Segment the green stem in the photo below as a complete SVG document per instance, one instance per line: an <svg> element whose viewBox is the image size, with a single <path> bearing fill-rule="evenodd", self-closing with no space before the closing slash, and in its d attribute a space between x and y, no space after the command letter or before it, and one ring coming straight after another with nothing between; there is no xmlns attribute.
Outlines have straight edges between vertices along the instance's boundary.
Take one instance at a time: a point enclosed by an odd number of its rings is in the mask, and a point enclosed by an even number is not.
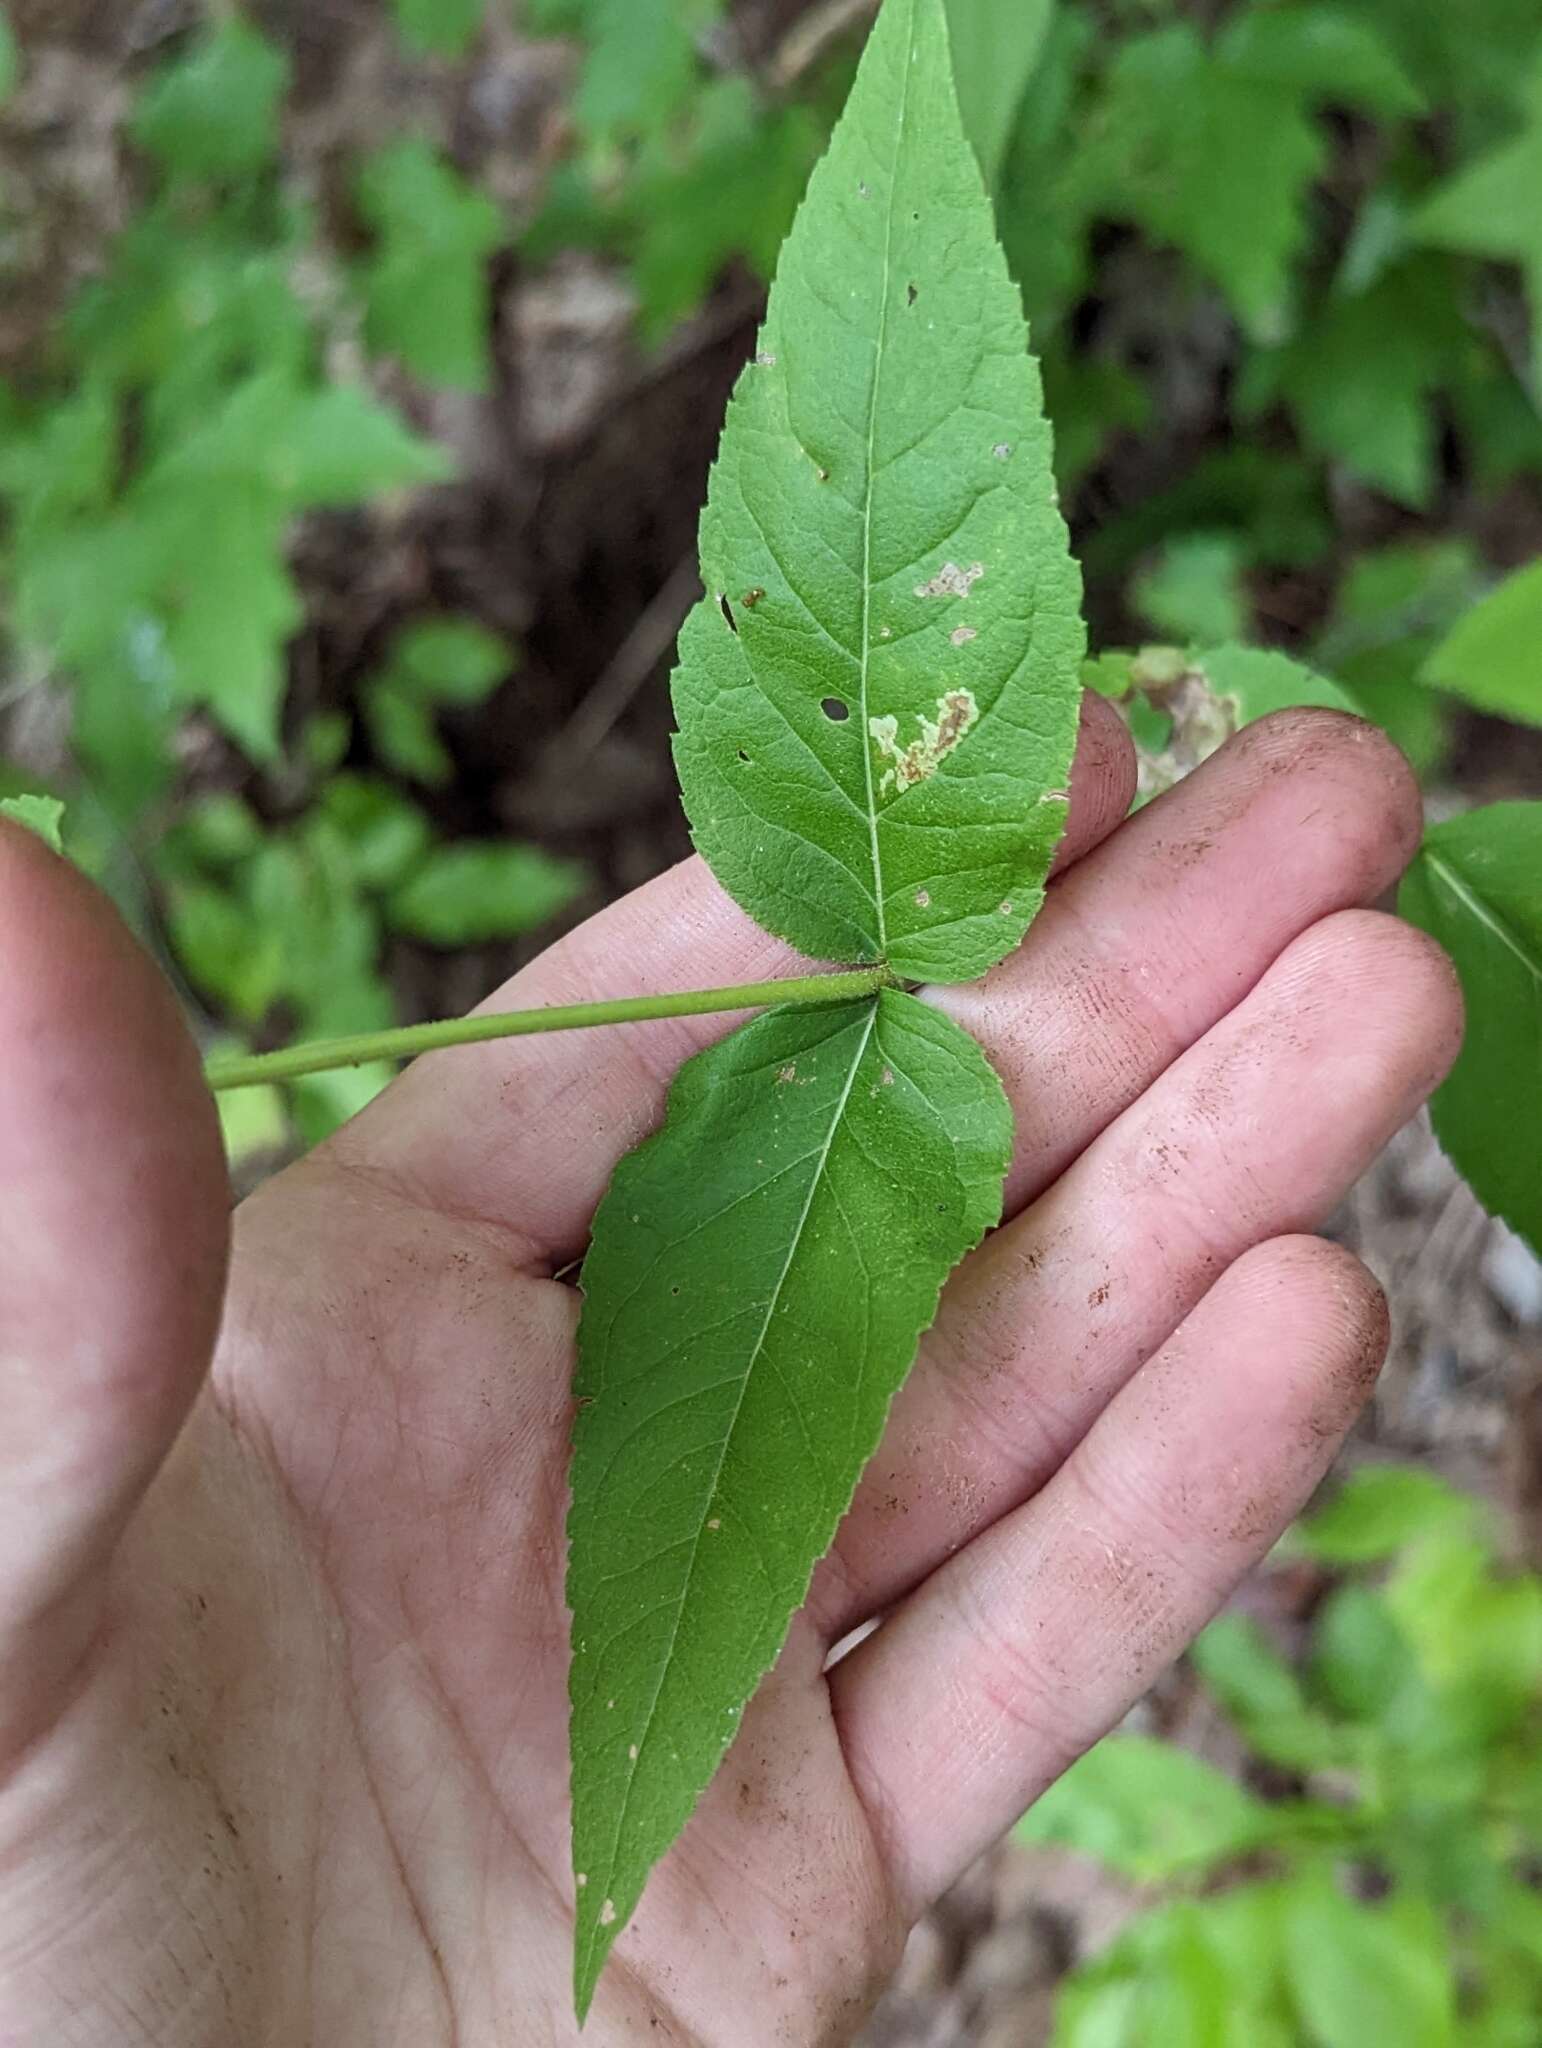
<svg viewBox="0 0 1542 2048"><path fill-rule="evenodd" d="M871 967L710 989L478 1015L296 1045L265 1054L216 1058L206 1063L205 1078L214 1091L266 1084L379 1060L410 1059L427 1052L515 1036L782 1005L811 1006L858 999L901 984L886 964Z"/></svg>

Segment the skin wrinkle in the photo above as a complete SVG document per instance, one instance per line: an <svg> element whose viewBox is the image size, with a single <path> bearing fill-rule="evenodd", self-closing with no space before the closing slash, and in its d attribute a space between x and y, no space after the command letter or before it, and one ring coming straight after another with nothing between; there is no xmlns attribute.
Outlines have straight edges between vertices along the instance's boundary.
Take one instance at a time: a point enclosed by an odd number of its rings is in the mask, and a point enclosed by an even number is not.
<svg viewBox="0 0 1542 2048"><path fill-rule="evenodd" d="M1379 1290L1348 1253L1312 1240L1284 1239L1248 1253L1155 1362L1139 1374L1041 1497L995 1528L970 1574L952 1564L837 1673L837 1687L863 1697L873 1724L853 1762L864 1782L902 1771L933 1800L947 1797L956 1717L951 1674L969 1668L1006 1722L1019 1730L1043 1720L1070 1729L1073 1754L1115 1718L1087 1703L1088 1674L1107 1648L1131 1677L1130 1696L1214 1607L1233 1568L1237 1475L1211 1451L1201 1469L1211 1508L1198 1525L1172 1506L1196 1470L1190 1439L1233 1429L1274 1441L1277 1413L1311 1388L1349 1378L1363 1397L1370 1354L1386 1336L1385 1304ZM1310 1493L1338 1439L1296 1444L1258 1487L1247 1515L1246 1555L1256 1554ZM1277 1350L1287 1330L1302 1343L1283 1378L1251 1361L1246 1386L1222 1383L1219 1399L1206 1403L1201 1362L1232 1350L1224 1331L1260 1310L1254 1325ZM897 1727L884 1669L907 1654L911 1636L926 1643L930 1669L948 1675L931 1686L919 1719L913 1704ZM1063 1662L1045 1713L1045 1638L1058 1630L1064 1638ZM1149 1495L1120 1479L1120 1463L1148 1458ZM1024 1805L1048 1778L1013 1780L1001 1800ZM1025 1633L1016 1619L1042 1586L1044 1607L1036 1630ZM926 1868L924 1889L949 1881L948 1869ZM890 1796L903 1828L910 1815L902 1799ZM1347 1402L1338 1414L1339 1434L1352 1418ZM1123 1412L1128 1424L1115 1431L1110 1418Z"/></svg>
<svg viewBox="0 0 1542 2048"><path fill-rule="evenodd" d="M142 2016L203 1971L214 2006L166 2017L154 2048L297 2048L313 2036L342 2048L573 2040L565 2006L562 1713L561 1511L573 1297L516 1270L507 1225L534 1237L576 1213L615 1136L657 1116L657 1084L627 1056L607 1067L599 1039L578 1035L528 1056L431 1063L386 1095L347 1140L363 1174L313 1161L249 1206L213 1405L158 1480L105 1592L114 1622L72 1716L32 1755L106 1832L92 1910L130 1964L121 1987ZM915 1599L939 1598L967 1571L981 1631L1064 1715L1034 1711L1032 1690L997 1712L1005 1672L951 1654L946 1633L906 1604L822 1682L823 1631L805 1623L606 1973L588 2042L673 2038L680 2048L847 2042L895 1953L916 1882L934 1882L1126 1698L1272 1532L1268 1522L1324 1463L1372 1364L1385 1311L1355 1321L1356 1268L1324 1270L1327 1307L1306 1322L1247 1279L1248 1340L1196 1319L1182 1371L1136 1373L1156 1407L1137 1412L1120 1393L1095 1429L1118 1429L1117 1455L1167 1460L1162 1538L1143 1546L1140 1527L1091 1528L1092 1509L1050 1481L1028 1569L966 1414L931 1433L899 1414L873 1469L902 1511L870 1498L871 1528L891 1548L923 1536L929 1501L947 1503L949 1564ZM1109 1346L1142 1310L1170 1314L1177 1281L1156 1231L1137 1271L1104 1228L1065 1241L1045 1211L980 1285L981 1343L951 1321L944 1341L994 1405L1010 1392L999 1332L1031 1334L1035 1394L1074 1425L1109 1375ZM1320 836L1385 752L1332 721L1327 803L1240 798L1229 772L1210 772L1204 805L1256 821L1227 841L1220 881L1238 922L1275 919L1274 883L1288 858L1308 924L1343 893L1342 853ZM687 867L593 934L560 972L604 993L630 956L668 982L693 933L721 966L743 932ZM1348 982L1356 1001L1379 985L1395 1018L1352 1085L1369 1093L1357 1146L1445 1056L1453 1033L1449 978L1388 947L1385 968ZM1063 1015L1065 987L1034 993L1027 973L986 1027L998 1059L1061 1061L1061 1141L1080 1154L1140 1072L1098 1060L1078 1011L1063 1035L1001 1031L1016 1007ZM205 1790L114 1737L145 1719L120 1660L124 1641L172 1650L165 1668L208 1746ZM1140 959L1139 904L1151 867L1135 827L1080 872L1104 874L1100 931L1125 926L1099 1034L1114 1034ZM55 1828L21 1841L17 1781L0 1780L0 1854L79 1894L83 1851ZM1188 1189L1221 1149L1251 1177L1268 1169L1238 1130L1149 1132L1168 1153L1154 1187ZM88 1071L134 1071L134 1030L165 1033L162 1010L117 1003L81 1025ZM195 1381L203 1360L157 1317L153 1288L141 1300L158 1342L128 1404ZM76 1967L78 2014L37 2024L86 2048L119 2048L127 2025ZM115 1096L117 1115L206 1118L201 1092L167 1111L165 1060ZM189 1894L161 1874L199 1869L168 1818L172 1787L219 1855ZM1222 841L1212 822L1166 798L1143 815L1167 839ZM1181 1585L1158 1583L1180 1486L1195 1541ZM240 1924L225 1811L258 1883L256 1935ZM191 1925L142 1913L147 1884L124 1885L123 1843ZM734 1757L753 1754L764 1817L739 1820ZM61 1981L81 1952L47 1902L37 1905ZM0 1133L27 1099L24 1069L0 1061ZM184 1289L197 1263L179 1255L146 1269L155 1288ZM1267 1440L1239 1437L1252 1387L1269 1396ZM27 986L35 937L7 930L14 982ZM921 1778L863 1776L872 1757L921 1760ZM0 1949L0 2016L41 1987L19 1988ZM1280 840L1313 803L1315 853ZM564 1105L553 1123L507 1117L551 1095ZM159 1411L144 1439L147 1458L168 1443L175 1419ZM1040 1319L1057 1292L1072 1320L1059 1340ZM223 1207L194 1174L186 1194L196 1211ZM848 1588L873 1587L842 1538ZM210 1618L195 1627L184 1593L208 1593ZM946 1722L930 1721L932 1684L946 1684ZM885 1685L869 1689L873 1660L898 1658ZM1204 973L1225 980L1226 933ZM82 888L49 865L47 889ZM42 900L38 929L65 928Z"/></svg>
<svg viewBox="0 0 1542 2048"><path fill-rule="evenodd" d="M1383 1143L1454 1054L1459 1027L1449 967L1426 940L1375 912L1340 912L1298 940L1247 1001L1162 1079L1144 1106L1126 1112L1049 1194L972 1256L953 1283L921 1369L898 1399L894 1429L911 1437L918 1448L868 1475L839 1540L847 1602L822 1580L819 1610L837 1635L910 1586L971 1528L1016 1506L1086 1431L1094 1402L1106 1399L1197 1303L1224 1265L1260 1238L1311 1225L1333 1207L1362 1152ZM1276 1073L1343 1074L1359 1045L1375 1045L1377 1060L1399 1041L1408 1043L1409 1086L1383 1105L1370 1072L1363 1083L1333 1090L1358 1107L1324 1145L1277 1144L1265 1183L1232 1133L1268 1127L1267 1104ZM1143 1245L1157 1250L1170 1287L1163 1307L1146 1291L1100 1323L1087 1314L1110 1269L1136 1270ZM935 1447L955 1435L960 1416L979 1418L970 1498L955 1502L938 1478L925 1494L926 1477L946 1468ZM921 1501L923 1511L896 1532L875 1505L885 1495ZM1105 1362L1089 1380L1069 1342L1073 1328L1092 1336ZM1216 1081L1234 1067L1246 1084L1240 1096ZM1067 1241L1057 1216L1080 1216L1080 1236ZM1048 1232L1060 1245L1059 1260L1046 1265L1041 1241ZM1046 1350L1063 1363L1052 1377L1038 1369ZM1294 1029L1309 1010L1316 1035L1300 1039ZM1026 1276L1020 1263L1022 1233L1033 1247ZM1406 998L1389 1007L1384 991L1406 986ZM1177 1128L1194 1135L1182 1146L1162 1135ZM1292 1050L1269 1050L1283 1036Z"/></svg>

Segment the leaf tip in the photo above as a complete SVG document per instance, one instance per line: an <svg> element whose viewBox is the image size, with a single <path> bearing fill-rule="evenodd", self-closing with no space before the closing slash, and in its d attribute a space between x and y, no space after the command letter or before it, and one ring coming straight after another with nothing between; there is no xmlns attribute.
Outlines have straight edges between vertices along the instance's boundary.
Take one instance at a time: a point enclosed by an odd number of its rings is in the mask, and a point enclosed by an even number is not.
<svg viewBox="0 0 1542 2048"><path fill-rule="evenodd" d="M599 1979L621 1925L614 1902L607 1898L598 1910L587 1904L583 1894L588 1878L580 1872L575 1877L579 1890L576 1918L574 1950L573 1999L575 2018L580 2031L586 2025Z"/></svg>

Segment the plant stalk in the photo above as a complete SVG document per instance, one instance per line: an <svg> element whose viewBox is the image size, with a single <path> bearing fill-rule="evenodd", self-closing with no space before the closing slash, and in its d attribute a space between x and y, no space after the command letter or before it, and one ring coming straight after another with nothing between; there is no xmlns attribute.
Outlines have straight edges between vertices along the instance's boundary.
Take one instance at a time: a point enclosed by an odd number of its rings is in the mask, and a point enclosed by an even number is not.
<svg viewBox="0 0 1542 2048"><path fill-rule="evenodd" d="M206 1063L205 1078L213 1092L273 1083L380 1060L405 1060L442 1049L524 1035L777 1006L809 1007L856 999L902 984L885 963L870 967L701 990L484 1014L300 1044L263 1054L216 1057Z"/></svg>

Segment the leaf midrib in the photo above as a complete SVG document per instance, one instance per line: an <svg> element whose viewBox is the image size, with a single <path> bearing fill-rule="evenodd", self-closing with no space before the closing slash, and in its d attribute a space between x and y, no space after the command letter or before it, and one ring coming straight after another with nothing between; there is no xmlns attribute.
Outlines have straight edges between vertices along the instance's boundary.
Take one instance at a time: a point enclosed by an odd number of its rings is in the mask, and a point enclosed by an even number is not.
<svg viewBox="0 0 1542 2048"><path fill-rule="evenodd" d="M1485 929L1518 959L1531 977L1542 984L1542 960L1529 950L1525 942L1488 900L1476 892L1440 854L1426 848L1423 854L1432 872Z"/></svg>
<svg viewBox="0 0 1542 2048"><path fill-rule="evenodd" d="M768 1300L766 1311L745 1363L738 1396L727 1422L707 1492L708 1506L717 1487L740 1418L750 1382L801 1242L859 1071L876 1027L880 999L870 1000L867 1018L809 1183L809 1188L790 1240L787 1255ZM705 1513L692 1540L691 1556L683 1578L668 1643L659 1664L659 1674L636 1745L606 1867L604 1886L596 1888L599 1897L608 1897L629 1812L632 1791L637 1782L667 1676L673 1665L680 1627L692 1586L706 1524ZM584 1947L584 1975L600 1931L597 1914L592 1920Z"/></svg>
<svg viewBox="0 0 1542 2048"><path fill-rule="evenodd" d="M862 613L859 695L860 733L873 874L874 905L880 958L887 956L888 947L871 734L869 728L869 686L872 645L872 550L878 412L889 328L893 262L893 239L901 143L905 132L916 45L914 12L912 7L910 36L905 47L904 74L900 96L891 164L882 261L882 287L867 428L866 466L862 512L863 532Z"/></svg>

